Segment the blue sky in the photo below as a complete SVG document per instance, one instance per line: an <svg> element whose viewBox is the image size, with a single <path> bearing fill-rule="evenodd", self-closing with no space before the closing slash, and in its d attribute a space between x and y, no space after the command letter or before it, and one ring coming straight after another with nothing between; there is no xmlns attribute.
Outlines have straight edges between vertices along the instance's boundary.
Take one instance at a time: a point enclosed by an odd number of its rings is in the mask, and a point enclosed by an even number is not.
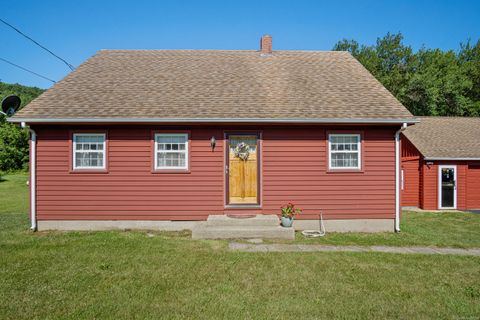
<svg viewBox="0 0 480 320"><path fill-rule="evenodd" d="M337 41L343 38L352 38L364 44L371 44L388 32L403 32L406 43L416 49L422 46L458 50L459 44L470 38L475 41L480 37L480 1L317 1L283 0L193 1L121 1L84 0L80 1L4 1L0 16L75 66L80 64L100 49L258 49L259 39L262 34L267 33L273 35L273 48L279 50L330 50ZM65 65L4 25L0 23L1 57L55 80L60 80L70 71ZM0 80L9 83L17 83L47 88L51 86L49 82L8 65L0 60Z"/></svg>

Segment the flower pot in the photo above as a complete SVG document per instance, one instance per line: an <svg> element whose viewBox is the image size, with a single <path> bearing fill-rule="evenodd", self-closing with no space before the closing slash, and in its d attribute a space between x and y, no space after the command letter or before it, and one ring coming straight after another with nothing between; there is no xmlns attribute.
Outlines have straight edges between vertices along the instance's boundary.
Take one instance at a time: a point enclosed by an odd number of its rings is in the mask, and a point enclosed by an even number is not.
<svg viewBox="0 0 480 320"><path fill-rule="evenodd" d="M284 217L282 215L281 220L281 225L284 227L292 227L292 225L294 220L293 216L292 218Z"/></svg>

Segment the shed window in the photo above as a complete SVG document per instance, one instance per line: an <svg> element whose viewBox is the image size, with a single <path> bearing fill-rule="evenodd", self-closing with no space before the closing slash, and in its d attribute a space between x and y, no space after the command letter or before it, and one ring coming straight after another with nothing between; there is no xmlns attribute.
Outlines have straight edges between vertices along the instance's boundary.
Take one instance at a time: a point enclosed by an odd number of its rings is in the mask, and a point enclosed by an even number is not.
<svg viewBox="0 0 480 320"><path fill-rule="evenodd" d="M360 154L361 150L360 138L360 134L329 134L329 169L361 169L361 158Z"/></svg>
<svg viewBox="0 0 480 320"><path fill-rule="evenodd" d="M188 134L167 134L162 133L160 134L155 134L155 169L188 169Z"/></svg>
<svg viewBox="0 0 480 320"><path fill-rule="evenodd" d="M105 145L106 135L104 134L79 133L73 135L73 163L74 169L105 169Z"/></svg>

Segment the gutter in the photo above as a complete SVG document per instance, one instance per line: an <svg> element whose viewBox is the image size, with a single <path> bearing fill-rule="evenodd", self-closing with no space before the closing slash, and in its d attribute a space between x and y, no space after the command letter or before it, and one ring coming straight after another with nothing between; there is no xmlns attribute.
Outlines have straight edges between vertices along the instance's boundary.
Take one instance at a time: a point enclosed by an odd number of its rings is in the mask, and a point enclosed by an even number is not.
<svg viewBox="0 0 480 320"><path fill-rule="evenodd" d="M407 127L407 123L403 123L400 129L396 131L395 136L395 221L394 232L400 232L400 185L399 187L400 181L400 133L404 131Z"/></svg>
<svg viewBox="0 0 480 320"><path fill-rule="evenodd" d="M420 121L414 118L400 119L376 118L353 119L351 118L300 118L296 119L282 118L50 118L22 118L11 118L6 121L17 123L23 122L30 123L313 123L334 123L357 124L401 124L405 123L410 124L418 123Z"/></svg>
<svg viewBox="0 0 480 320"><path fill-rule="evenodd" d="M36 232L37 228L36 205L36 150L37 134L33 129L29 128L31 135L31 142L30 146L31 150L30 165L30 203L31 225L31 230ZM25 122L21 122L21 128L25 128L26 126Z"/></svg>
<svg viewBox="0 0 480 320"><path fill-rule="evenodd" d="M470 157L463 157L465 158L457 157L424 157L424 160L427 161L434 161L447 160L466 161L480 161L480 158Z"/></svg>

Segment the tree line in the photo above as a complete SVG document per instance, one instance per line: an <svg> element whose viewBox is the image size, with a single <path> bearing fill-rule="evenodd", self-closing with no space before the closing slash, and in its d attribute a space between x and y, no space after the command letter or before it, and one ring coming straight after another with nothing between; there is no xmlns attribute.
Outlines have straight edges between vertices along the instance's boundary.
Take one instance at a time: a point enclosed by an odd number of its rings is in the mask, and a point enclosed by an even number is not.
<svg viewBox="0 0 480 320"><path fill-rule="evenodd" d="M361 45L357 41L344 39L336 43L333 50L342 51L348 51L386 87L393 95L415 115L420 116L480 116L480 39L475 43L468 41L460 45L459 51L422 48L415 52L408 46L403 43L403 37L401 33L389 34L377 39L375 45ZM28 132L17 125L7 123L4 116L0 115L0 171L7 171L27 169L28 163ZM0 99L12 94L20 96L22 103L22 107L41 94L44 90L34 87L28 87L17 84L0 83Z"/></svg>
<svg viewBox="0 0 480 320"><path fill-rule="evenodd" d="M28 166L29 149L28 142L29 135L28 130L23 129L15 124L8 123L4 115L0 114L0 172L4 171L26 170ZM22 102L20 108L22 108L35 98L41 94L44 90L36 87L29 87L17 84L8 84L0 82L0 100L1 100L10 95L16 95L20 97Z"/></svg>
<svg viewBox="0 0 480 320"><path fill-rule="evenodd" d="M402 33L394 34L389 33L382 38L378 38L375 45L361 45L357 41L344 39L336 43L333 50L340 51L348 51L356 58L413 114L419 116L480 116L480 39L474 45L470 40L460 45L459 51L422 48L416 52L403 43L403 37Z"/></svg>

